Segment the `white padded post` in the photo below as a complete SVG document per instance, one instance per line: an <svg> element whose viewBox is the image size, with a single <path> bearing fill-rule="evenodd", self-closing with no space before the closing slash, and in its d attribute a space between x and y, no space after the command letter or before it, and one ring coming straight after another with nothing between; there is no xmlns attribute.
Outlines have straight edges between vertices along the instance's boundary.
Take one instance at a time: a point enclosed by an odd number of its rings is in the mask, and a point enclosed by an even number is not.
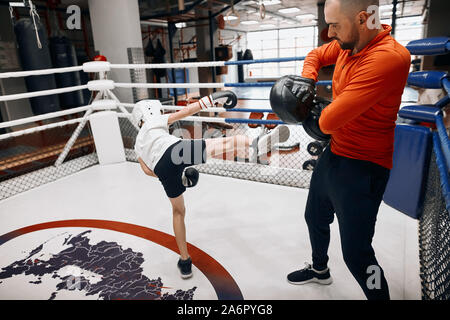
<svg viewBox="0 0 450 320"><path fill-rule="evenodd" d="M100 166L114 163L126 162L124 147L118 120L117 112L109 111L96 112L90 116L90 122Z"/></svg>

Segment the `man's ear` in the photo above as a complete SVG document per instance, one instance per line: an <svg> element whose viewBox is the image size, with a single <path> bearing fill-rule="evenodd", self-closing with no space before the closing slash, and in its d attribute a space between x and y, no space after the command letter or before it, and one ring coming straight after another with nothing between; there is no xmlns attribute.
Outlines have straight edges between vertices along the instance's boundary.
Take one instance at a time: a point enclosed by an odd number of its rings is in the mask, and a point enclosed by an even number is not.
<svg viewBox="0 0 450 320"><path fill-rule="evenodd" d="M357 21L359 25L362 25L366 23L368 16L368 15L365 11L361 11L357 16Z"/></svg>
<svg viewBox="0 0 450 320"><path fill-rule="evenodd" d="M371 15L365 11L361 11L357 16L357 26L358 24L360 28L364 28L367 27L367 24Z"/></svg>

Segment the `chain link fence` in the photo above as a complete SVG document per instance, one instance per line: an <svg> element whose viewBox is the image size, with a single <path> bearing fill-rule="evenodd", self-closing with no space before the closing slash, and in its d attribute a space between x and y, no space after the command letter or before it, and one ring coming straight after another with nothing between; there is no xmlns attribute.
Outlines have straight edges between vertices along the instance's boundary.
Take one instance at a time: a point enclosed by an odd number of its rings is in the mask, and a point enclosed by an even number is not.
<svg viewBox="0 0 450 320"><path fill-rule="evenodd" d="M450 214L446 209L445 201L443 197L439 171L436 161L436 157L433 151L431 157L430 166L426 183L423 213L420 219L419 226L420 275L422 287L422 299L427 300L450 300Z"/></svg>
<svg viewBox="0 0 450 320"><path fill-rule="evenodd" d="M78 125L76 123L0 140L0 200L2 200L20 193L79 171L85 168L98 164L98 160L95 150L94 141L89 128L89 123L84 127L67 156L62 165L58 166L54 165L59 156ZM64 120L68 120L68 117L63 118L56 118L28 125L29 128L59 122Z"/></svg>

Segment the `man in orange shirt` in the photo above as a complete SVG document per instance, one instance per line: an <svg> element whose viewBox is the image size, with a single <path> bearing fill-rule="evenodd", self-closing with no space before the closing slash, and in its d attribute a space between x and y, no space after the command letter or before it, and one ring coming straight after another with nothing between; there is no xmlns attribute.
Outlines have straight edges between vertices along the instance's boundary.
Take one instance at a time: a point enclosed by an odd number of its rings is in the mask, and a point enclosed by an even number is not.
<svg viewBox="0 0 450 320"><path fill-rule="evenodd" d="M390 35L391 26L377 24L378 14L379 0L327 0L325 6L325 19L329 27L329 36L333 41L312 51L306 58L302 75L302 82L314 87L320 68L335 64L333 80L333 103L316 103L310 115L303 123L306 131L317 139L331 141L319 160L312 177L305 214L312 248L312 264L307 264L306 268L288 274L288 281L293 284L316 282L329 285L332 281L328 266L328 249L330 238L330 227L335 213L338 220L344 261L368 299L389 299L389 289L383 271L376 259L372 244L378 211L392 167L395 123L411 62L409 52Z"/></svg>

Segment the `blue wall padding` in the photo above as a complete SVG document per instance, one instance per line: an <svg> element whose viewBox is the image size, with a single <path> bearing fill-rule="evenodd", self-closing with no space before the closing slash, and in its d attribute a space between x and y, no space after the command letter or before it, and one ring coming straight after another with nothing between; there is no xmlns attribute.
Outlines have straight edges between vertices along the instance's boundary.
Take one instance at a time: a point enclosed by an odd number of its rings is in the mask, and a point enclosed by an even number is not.
<svg viewBox="0 0 450 320"><path fill-rule="evenodd" d="M423 202L425 180L428 170L432 144L432 133L430 129L425 127L410 125L398 124L395 133L394 156L394 163L386 189L384 196L384 202L392 207L409 216L416 219L420 218Z"/></svg>
<svg viewBox="0 0 450 320"><path fill-rule="evenodd" d="M443 80L448 77L448 73L441 71L420 71L418 72L414 72L409 74L408 79L408 85L422 88L435 89L443 89Z"/></svg>
<svg viewBox="0 0 450 320"><path fill-rule="evenodd" d="M433 123L436 121L436 117L441 111L441 109L436 107L433 105L414 105L412 106L406 106L400 109L398 114L401 118L418 121L423 122L428 122Z"/></svg>
<svg viewBox="0 0 450 320"><path fill-rule="evenodd" d="M437 37L433 38L423 39L411 41L406 47L413 55L437 55L444 54L448 52L448 48L449 38L447 37Z"/></svg>

